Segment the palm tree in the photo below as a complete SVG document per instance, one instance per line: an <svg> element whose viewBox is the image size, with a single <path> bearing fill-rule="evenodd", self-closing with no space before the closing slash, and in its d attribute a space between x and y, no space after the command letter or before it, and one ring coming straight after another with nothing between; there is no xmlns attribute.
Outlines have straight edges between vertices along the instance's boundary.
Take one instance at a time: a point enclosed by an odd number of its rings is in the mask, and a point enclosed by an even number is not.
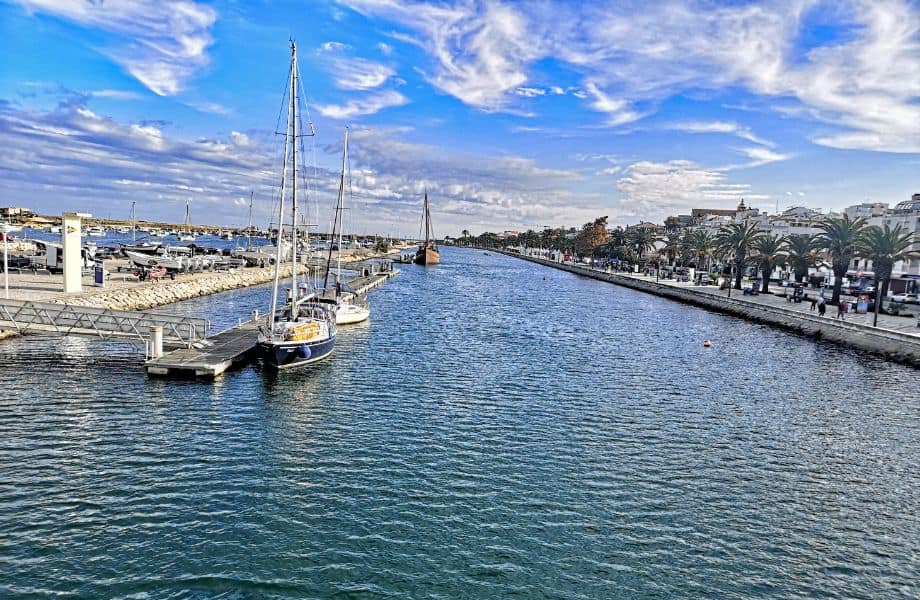
<svg viewBox="0 0 920 600"><path fill-rule="evenodd" d="M756 259L759 263L759 268L762 275L762 287L761 292L765 294L769 293L769 279L772 272L777 261L784 256L782 249L784 245L783 239L776 235L769 235L765 234L758 237L755 241L752 247Z"/></svg>
<svg viewBox="0 0 920 600"><path fill-rule="evenodd" d="M861 252L872 261L876 284L875 312L873 325L877 324L877 319L882 299L887 295L894 263L909 258L917 253L912 251L913 236L912 232L904 230L901 224L897 224L893 230L887 223L883 228L875 225L865 228L858 244Z"/></svg>
<svg viewBox="0 0 920 600"><path fill-rule="evenodd" d="M681 237L678 233L668 233L666 236L659 239L665 244L660 250L667 255L669 263L673 265L675 262L675 258L683 253L684 247L684 243Z"/></svg>
<svg viewBox="0 0 920 600"><path fill-rule="evenodd" d="M687 234L685 242L688 248L692 251L696 253L697 259L697 268L701 268L700 264L704 258L710 258L713 252L715 244L714 239L707 231L695 231Z"/></svg>
<svg viewBox="0 0 920 600"><path fill-rule="evenodd" d="M838 218L826 218L818 225L823 231L818 236L822 248L828 251L831 258L833 272L835 279L831 304L839 303L842 281L851 263L858 253L861 236L867 221L861 217L851 220L848 215Z"/></svg>
<svg viewBox="0 0 920 600"><path fill-rule="evenodd" d="M820 248L820 243L817 235L805 234L794 234L787 236L784 240L784 248L787 255L787 260L792 267L794 272L794 278L796 282L803 282L808 273L808 269L816 265L818 257L815 251Z"/></svg>
<svg viewBox="0 0 920 600"><path fill-rule="evenodd" d="M734 288L740 290L744 267L747 261L749 251L762 233L755 223L744 222L726 225L721 228L715 240L716 246L721 255L729 259L734 265L736 274Z"/></svg>
<svg viewBox="0 0 920 600"><path fill-rule="evenodd" d="M646 228L635 228L628 233L628 238L630 245L634 248L639 259L641 260L646 252L652 248L656 240L654 232Z"/></svg>

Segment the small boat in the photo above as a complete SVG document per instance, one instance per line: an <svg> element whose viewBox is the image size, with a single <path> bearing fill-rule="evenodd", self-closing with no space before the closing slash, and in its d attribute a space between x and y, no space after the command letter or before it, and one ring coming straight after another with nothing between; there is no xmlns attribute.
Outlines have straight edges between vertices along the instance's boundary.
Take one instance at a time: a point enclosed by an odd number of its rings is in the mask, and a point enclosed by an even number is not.
<svg viewBox="0 0 920 600"><path fill-rule="evenodd" d="M102 227L98 226L88 227L86 234L87 236L96 237L104 237L106 234L106 230Z"/></svg>
<svg viewBox="0 0 920 600"><path fill-rule="evenodd" d="M425 266L432 265L436 265L440 263L440 255L435 242L431 236L431 221L427 191L424 196L424 210L423 217L425 229L425 239L416 252L413 261L416 264Z"/></svg>
<svg viewBox="0 0 920 600"><path fill-rule="evenodd" d="M290 298L282 307L278 308L282 246L284 231L284 218L287 193L290 189L291 215L291 240L298 241L297 189L300 182L297 161L298 127L299 123L298 104L298 71L295 45L292 40L289 88L289 103L285 140L285 157L291 156L291 161L285 160L282 169L282 192L278 202L279 208L274 279L271 298L271 309L267 316L267 323L259 327L258 348L268 366L279 369L285 369L314 363L330 356L334 348L336 337L336 320L333 311L326 305L317 301L316 293L305 293L299 298L302 289L298 282L298 269L292 268ZM292 243L291 262L297 265L297 243Z"/></svg>
<svg viewBox="0 0 920 600"><path fill-rule="evenodd" d="M342 226L348 158L348 129L345 130L342 169L331 240L328 251L326 268L323 287L323 300L331 302L334 308L337 325L361 323L370 317L370 308L366 298L360 298L352 291L345 291L344 286L337 281L333 289L328 288L331 269L333 248L337 249L337 259L336 280L340 277L342 272L341 261L343 247ZM337 234L338 244L332 243Z"/></svg>

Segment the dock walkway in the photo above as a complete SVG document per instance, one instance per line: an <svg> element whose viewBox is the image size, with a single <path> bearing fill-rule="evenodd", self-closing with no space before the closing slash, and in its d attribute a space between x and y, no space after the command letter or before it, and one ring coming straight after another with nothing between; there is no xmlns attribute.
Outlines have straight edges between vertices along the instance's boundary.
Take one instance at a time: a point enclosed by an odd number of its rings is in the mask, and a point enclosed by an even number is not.
<svg viewBox="0 0 920 600"><path fill-rule="evenodd" d="M149 360L145 364L148 375L159 376L194 377L216 377L237 364L246 360L255 349L257 343L259 323L262 319L248 321L224 331L190 348L183 348L166 353L161 357ZM389 278L399 274L399 270L386 271L352 279L347 284L359 294L364 294L386 282Z"/></svg>

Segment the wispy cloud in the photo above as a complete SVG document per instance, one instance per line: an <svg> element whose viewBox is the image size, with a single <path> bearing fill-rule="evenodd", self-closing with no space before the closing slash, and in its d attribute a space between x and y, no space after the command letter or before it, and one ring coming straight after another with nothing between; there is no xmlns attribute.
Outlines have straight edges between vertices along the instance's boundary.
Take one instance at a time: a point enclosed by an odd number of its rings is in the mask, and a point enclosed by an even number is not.
<svg viewBox="0 0 920 600"><path fill-rule="evenodd" d="M353 99L342 105L332 104L322 104L315 106L322 116L339 120L347 120L361 116L371 115L388 108L401 106L408 103L408 99L400 93L393 90L386 90L360 98Z"/></svg>
<svg viewBox="0 0 920 600"><path fill-rule="evenodd" d="M703 167L691 161L673 160L666 162L641 161L631 164L625 169L623 177L617 181L616 187L624 196L624 205L636 218L660 220L669 215L686 212L695 207L717 208L734 206L742 195L747 199L764 200L769 196L752 192L751 186L746 183L734 183L728 180L724 172Z"/></svg>
<svg viewBox="0 0 920 600"><path fill-rule="evenodd" d="M50 15L90 28L100 29L119 37L120 41L103 49L103 53L121 66L129 73L153 92L162 96L177 95L193 75L210 62L206 50L213 42L210 31L218 16L213 7L188 0L138 0L131 2L98 2L75 0L18 0L30 12Z"/></svg>
<svg viewBox="0 0 920 600"><path fill-rule="evenodd" d="M689 122L675 123L667 126L667 128L679 131L694 133L720 133L733 135L751 142L774 148L775 143L755 135L750 129L733 122L717 121L696 121Z"/></svg>
<svg viewBox="0 0 920 600"><path fill-rule="evenodd" d="M337 88L349 90L368 90L377 88L385 84L389 78L393 76L394 72L392 68L379 63L359 58L343 58L334 61L335 81Z"/></svg>

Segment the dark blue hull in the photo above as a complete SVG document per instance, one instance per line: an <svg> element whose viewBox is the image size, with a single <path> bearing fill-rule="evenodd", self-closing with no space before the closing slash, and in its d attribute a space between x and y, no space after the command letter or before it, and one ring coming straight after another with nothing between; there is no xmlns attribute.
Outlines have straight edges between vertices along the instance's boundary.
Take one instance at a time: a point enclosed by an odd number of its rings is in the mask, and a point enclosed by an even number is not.
<svg viewBox="0 0 920 600"><path fill-rule="evenodd" d="M328 339L317 342L287 342L279 343L259 342L259 348L267 365L280 369L284 369L308 364L319 361L331 355L335 342L335 335Z"/></svg>

